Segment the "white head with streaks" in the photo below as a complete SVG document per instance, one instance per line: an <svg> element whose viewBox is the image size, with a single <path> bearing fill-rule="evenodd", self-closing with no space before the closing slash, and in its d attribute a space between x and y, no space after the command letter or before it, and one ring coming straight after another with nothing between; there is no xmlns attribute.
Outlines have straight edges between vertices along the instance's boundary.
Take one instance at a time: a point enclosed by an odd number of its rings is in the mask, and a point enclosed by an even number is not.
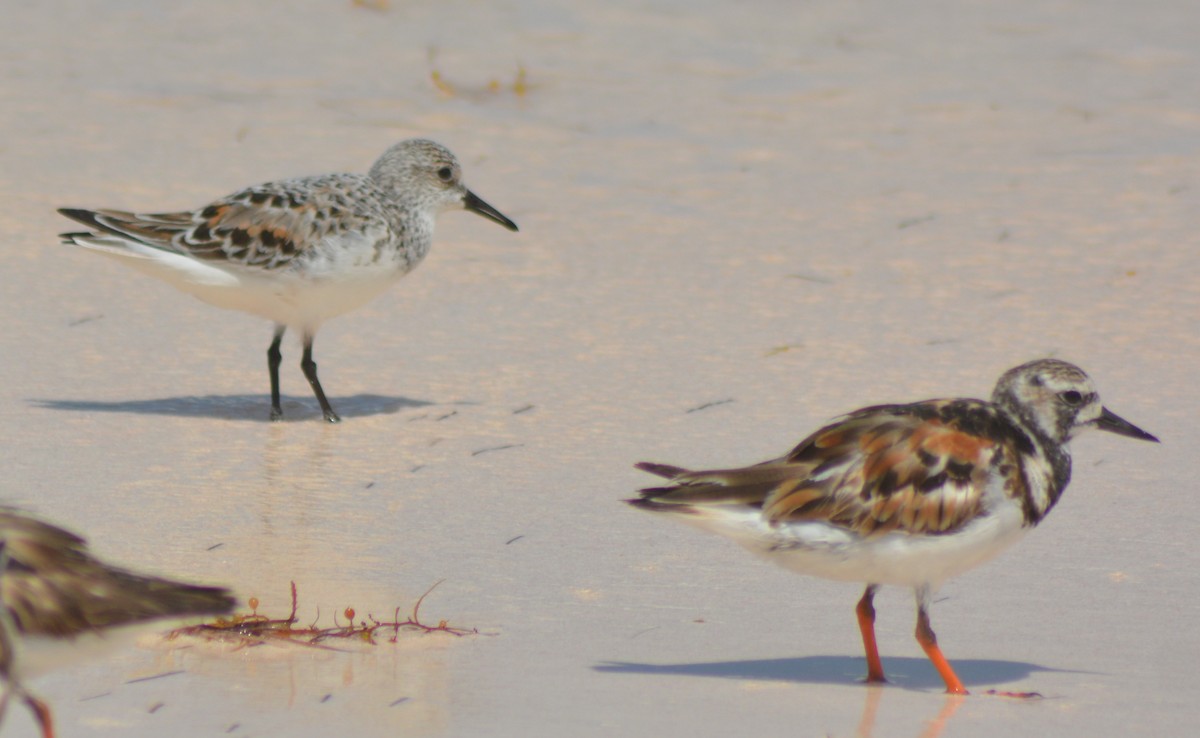
<svg viewBox="0 0 1200 738"><path fill-rule="evenodd" d="M461 166L454 154L445 147L427 139L408 139L395 144L382 154L369 171L369 177L401 203L404 208L416 212L436 213L451 209L462 208L475 212L514 231L518 230L516 224L473 193L463 184Z"/></svg>
<svg viewBox="0 0 1200 738"><path fill-rule="evenodd" d="M1155 437L1117 416L1103 406L1091 378L1079 367L1064 361L1053 359L1042 359L1027 363L1009 370L1000 378L994 390L992 400L1020 419L1025 426L1041 436L1058 444L1064 444L1085 428L1093 427L1134 438L1157 441Z"/></svg>

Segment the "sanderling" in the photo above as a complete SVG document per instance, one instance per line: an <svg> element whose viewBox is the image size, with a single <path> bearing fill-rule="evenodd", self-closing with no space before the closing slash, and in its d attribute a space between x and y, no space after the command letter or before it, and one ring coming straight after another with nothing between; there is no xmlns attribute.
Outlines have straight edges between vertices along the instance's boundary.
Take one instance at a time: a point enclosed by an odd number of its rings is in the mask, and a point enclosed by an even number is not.
<svg viewBox="0 0 1200 738"><path fill-rule="evenodd" d="M875 642L873 596L880 584L914 587L917 603L916 638L944 681L949 694L967 692L940 650L928 616L932 595L945 580L978 565L1010 546L1048 514L1068 485L1072 462L1066 445L1078 432L1092 427L1151 442L1158 439L1103 408L1091 379L1077 366L1047 358L1018 366L1001 376L990 400L950 399L868 407L849 414L812 434L785 456L746 468L700 471L643 462L636 467L670 480L673 486L645 489L630 504L643 509L678 515L683 520L732 539L748 549L794 571L830 579L867 583L856 611L867 660L867 682L886 682Z"/></svg>
<svg viewBox="0 0 1200 738"><path fill-rule="evenodd" d="M323 321L364 305L417 265L430 250L436 214L445 210L464 207L516 232L517 225L466 188L462 181L460 164L448 149L429 140L413 139L394 144L375 163L367 174L335 174L290 179L249 187L193 211L141 215L117 210L59 209L60 213L96 230L61 234L65 242L121 258L124 262L216 306L244 311L273 320L276 328L268 352L273 421L282 418L279 389L280 342L288 327L303 336L302 368L328 422L339 421L320 384L312 354L313 337Z"/></svg>
<svg viewBox="0 0 1200 738"><path fill-rule="evenodd" d="M8 508L0 508L0 686L5 691L0 698L0 723L10 696L17 695L30 707L42 730L43 738L54 736L49 706L26 690L23 681L64 663L86 658L89 652L120 643L122 634L133 634L133 626L158 620L229 613L236 603L225 588L197 586L139 574L107 565L92 556L80 536Z"/></svg>

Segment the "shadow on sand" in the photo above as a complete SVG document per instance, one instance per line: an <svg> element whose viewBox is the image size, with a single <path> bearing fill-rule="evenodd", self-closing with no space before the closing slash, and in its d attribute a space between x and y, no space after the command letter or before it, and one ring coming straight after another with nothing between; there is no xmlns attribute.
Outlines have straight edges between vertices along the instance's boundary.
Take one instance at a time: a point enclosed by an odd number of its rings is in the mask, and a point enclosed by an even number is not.
<svg viewBox="0 0 1200 738"><path fill-rule="evenodd" d="M735 679L825 684L862 684L866 669L863 657L835 656L813 656L807 657L756 660L671 664L654 664L623 662L608 662L593 667L596 671L626 674L660 674ZM969 690L980 691L979 685L991 685L1019 681L1036 672L1071 672L1020 662L974 659L956 659L953 663L954 669ZM944 682L927 659L897 657L883 660L885 672L891 684L902 689L944 690Z"/></svg>
<svg viewBox="0 0 1200 738"><path fill-rule="evenodd" d="M29 401L39 407L61 411L126 413L188 417L203 417L269 423L269 398L261 394L239 394L171 397L158 399L104 402L98 401L33 399ZM398 413L402 409L428 406L434 404L429 401L400 397L371 394L358 394L329 400L342 418L363 417ZM285 421L308 421L321 418L321 412L315 400L310 397L302 399L286 395L281 398Z"/></svg>

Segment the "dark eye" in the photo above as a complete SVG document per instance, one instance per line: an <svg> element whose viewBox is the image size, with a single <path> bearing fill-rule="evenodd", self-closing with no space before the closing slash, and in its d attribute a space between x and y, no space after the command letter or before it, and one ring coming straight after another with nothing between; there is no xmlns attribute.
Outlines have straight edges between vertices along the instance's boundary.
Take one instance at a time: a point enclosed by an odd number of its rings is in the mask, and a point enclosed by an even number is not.
<svg viewBox="0 0 1200 738"><path fill-rule="evenodd" d="M448 167L443 167L437 171L437 177L444 182L451 182L453 178L453 172L452 168Z"/></svg>
<svg viewBox="0 0 1200 738"><path fill-rule="evenodd" d="M1083 396L1079 391L1069 390L1059 394L1060 399L1066 404L1070 406L1078 406L1083 400Z"/></svg>

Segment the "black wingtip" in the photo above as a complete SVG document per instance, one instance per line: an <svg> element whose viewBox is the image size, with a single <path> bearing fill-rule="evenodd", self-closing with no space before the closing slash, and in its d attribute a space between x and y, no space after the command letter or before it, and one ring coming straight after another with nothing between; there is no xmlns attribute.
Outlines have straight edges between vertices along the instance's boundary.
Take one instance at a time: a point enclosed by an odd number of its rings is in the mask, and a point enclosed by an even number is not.
<svg viewBox="0 0 1200 738"><path fill-rule="evenodd" d="M209 587L190 585L181 585L182 589L178 592L177 614L184 615L226 615L232 612L239 603L230 590L224 587Z"/></svg>
<svg viewBox="0 0 1200 738"><path fill-rule="evenodd" d="M638 462L633 466L638 469L668 479L672 479L688 472L688 470L676 466L651 462Z"/></svg>
<svg viewBox="0 0 1200 738"><path fill-rule="evenodd" d="M662 498L677 490L679 487L652 487L639 490L640 497L624 500L630 505L639 509L655 512L667 512L680 513L693 512L689 507L675 503L663 502ZM651 462L638 462L634 466L638 469L669 480L673 480L684 474L689 473L686 469L676 466Z"/></svg>
<svg viewBox="0 0 1200 738"><path fill-rule="evenodd" d="M71 208L57 208L59 214L88 226L99 228L101 227L97 220L94 212L85 209Z"/></svg>
<svg viewBox="0 0 1200 738"><path fill-rule="evenodd" d="M223 591L224 596L220 606L221 610L219 614L227 614L233 611L239 602L227 589Z"/></svg>

